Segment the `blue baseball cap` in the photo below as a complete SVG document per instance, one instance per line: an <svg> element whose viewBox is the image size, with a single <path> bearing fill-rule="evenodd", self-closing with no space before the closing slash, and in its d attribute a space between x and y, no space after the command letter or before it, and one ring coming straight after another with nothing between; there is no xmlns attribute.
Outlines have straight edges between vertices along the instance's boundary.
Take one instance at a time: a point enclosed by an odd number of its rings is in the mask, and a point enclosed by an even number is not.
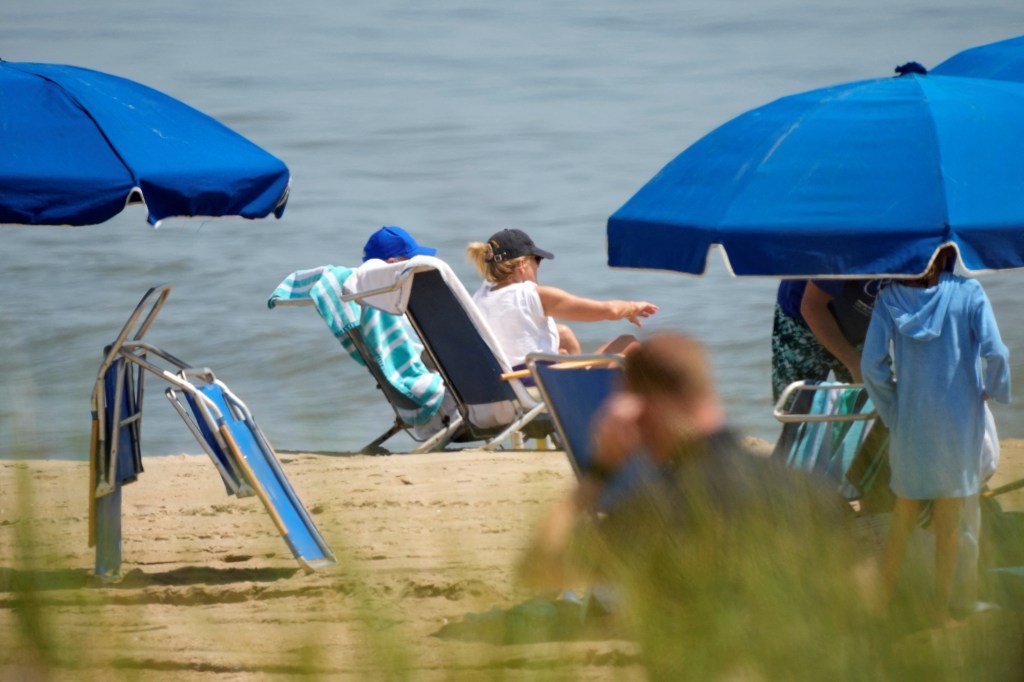
<svg viewBox="0 0 1024 682"><path fill-rule="evenodd" d="M371 235L364 247L362 261L373 259L387 260L391 258L409 258L419 255L425 255L432 256L436 254L436 249L419 245L413 237L401 227L395 226L383 226Z"/></svg>

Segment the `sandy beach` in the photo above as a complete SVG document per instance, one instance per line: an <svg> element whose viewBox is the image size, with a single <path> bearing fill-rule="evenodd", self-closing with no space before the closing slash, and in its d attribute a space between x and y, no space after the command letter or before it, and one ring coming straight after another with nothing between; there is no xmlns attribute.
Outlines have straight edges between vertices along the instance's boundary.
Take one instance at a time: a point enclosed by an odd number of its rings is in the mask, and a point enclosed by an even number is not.
<svg viewBox="0 0 1024 682"><path fill-rule="evenodd" d="M424 455L360 456L281 453L282 466L338 558L338 565L308 575L300 570L258 499L229 497L205 454L144 458L145 472L124 493L122 578L105 585L92 576L93 552L87 545L86 462L2 461L0 472L0 679L88 679L179 680L283 678L302 675L328 679L526 679L645 680L637 646L609 628L575 640L504 644L435 636L448 624L463 622L466 616L510 609L535 597L515 585L513 569L537 520L575 481L562 451L491 452L471 450ZM917 636L963 638L967 632L1007 658L980 669L972 658L964 659L964 679L1019 679L1024 669L1024 628L1020 612L1002 610L976 615L954 630ZM1003 443L1001 464L992 487L1024 477L1024 441ZM1004 509L1024 510L1024 489L998 496Z"/></svg>

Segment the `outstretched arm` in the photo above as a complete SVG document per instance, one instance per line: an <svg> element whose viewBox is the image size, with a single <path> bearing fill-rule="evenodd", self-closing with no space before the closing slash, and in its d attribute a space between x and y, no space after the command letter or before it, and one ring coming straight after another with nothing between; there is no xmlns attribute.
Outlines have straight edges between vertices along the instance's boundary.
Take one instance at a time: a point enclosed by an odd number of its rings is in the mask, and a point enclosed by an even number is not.
<svg viewBox="0 0 1024 682"><path fill-rule="evenodd" d="M658 312L658 306L645 301L607 300L603 301L576 296L556 287L538 286L537 290L543 306L545 315L563 320L588 322L627 319L638 327L642 325L641 320Z"/></svg>

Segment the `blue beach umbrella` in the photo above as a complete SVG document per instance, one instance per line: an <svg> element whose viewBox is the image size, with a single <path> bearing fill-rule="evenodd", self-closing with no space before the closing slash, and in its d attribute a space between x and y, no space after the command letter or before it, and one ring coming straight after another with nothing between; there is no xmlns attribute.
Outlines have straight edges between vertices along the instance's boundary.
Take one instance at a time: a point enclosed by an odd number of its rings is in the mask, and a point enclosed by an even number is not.
<svg viewBox="0 0 1024 682"><path fill-rule="evenodd" d="M87 69L64 65L0 62L0 224L33 225L86 225L102 223L122 211L127 203L144 203L148 212L148 221L154 225L164 218L186 216L258 218L283 214L291 176L283 162L217 121L175 99L131 80Z"/></svg>
<svg viewBox="0 0 1024 682"><path fill-rule="evenodd" d="M968 49L956 54L930 70L931 75L970 77L1024 82L1024 36L1013 38Z"/></svg>
<svg viewBox="0 0 1024 682"><path fill-rule="evenodd" d="M743 114L703 137L674 159L608 219L608 263L614 267L658 269L703 274L711 246L720 246L734 274L792 277L913 275L924 272L938 247L955 243L967 270L1020 268L1024 260L1024 85L1003 81L929 75L914 63L898 69L903 75L839 85L786 97Z"/></svg>

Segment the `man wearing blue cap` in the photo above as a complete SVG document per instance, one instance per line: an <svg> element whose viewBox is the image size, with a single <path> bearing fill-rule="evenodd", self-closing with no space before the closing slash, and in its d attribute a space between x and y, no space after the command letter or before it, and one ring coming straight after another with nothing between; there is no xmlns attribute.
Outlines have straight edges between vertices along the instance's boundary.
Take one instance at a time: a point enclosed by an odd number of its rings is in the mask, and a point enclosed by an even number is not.
<svg viewBox="0 0 1024 682"><path fill-rule="evenodd" d="M359 363L376 362L395 389L414 403L414 408L396 407L403 421L414 428L419 436L425 438L447 425L447 416L455 413L454 401L447 393L440 375L430 369L421 357L422 349L403 317L393 315L372 307L341 300L342 286L356 272L350 268L328 265L294 272L275 289L267 304L272 308L277 300L312 300L319 314L346 351ZM401 227L385 226L373 233L365 245L361 270L370 270L421 255L434 255L437 249L421 246ZM363 358L349 336L349 330L357 326L364 342L372 357ZM378 448L382 441L378 440L373 446Z"/></svg>
<svg viewBox="0 0 1024 682"><path fill-rule="evenodd" d="M409 233L399 226L383 226L371 235L364 247L363 254L363 262L373 259L378 259L390 263L401 261L419 255L435 256L436 248L420 246Z"/></svg>
<svg viewBox="0 0 1024 682"><path fill-rule="evenodd" d="M364 263L373 260L379 260L388 263L394 263L410 259L415 256L435 256L437 249L420 245L406 230L397 226L383 226L371 235L364 246L362 259ZM388 342L392 350L398 349L403 356L418 357L419 361L403 363L403 372L408 380L415 381L438 376L429 357L424 354L422 347L417 341L414 333L403 316L401 324L402 333L398 339L390 337ZM416 430L424 437L440 428L446 415L456 414L455 402L441 386L443 397L439 415ZM376 324L388 328L393 317L387 313L376 311Z"/></svg>

